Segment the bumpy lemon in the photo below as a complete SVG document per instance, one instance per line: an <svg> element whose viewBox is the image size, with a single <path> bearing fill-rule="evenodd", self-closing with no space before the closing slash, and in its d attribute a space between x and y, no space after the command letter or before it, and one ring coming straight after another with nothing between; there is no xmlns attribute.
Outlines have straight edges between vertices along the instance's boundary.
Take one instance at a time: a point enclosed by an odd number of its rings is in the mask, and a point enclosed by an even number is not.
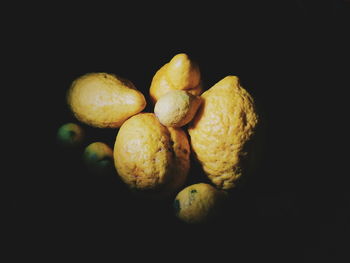
<svg viewBox="0 0 350 263"><path fill-rule="evenodd" d="M115 166L120 177L130 188L138 190L149 190L154 193L170 194L183 185L187 177L190 164L189 158L190 150L188 139L184 131L180 129L168 128L162 125L153 113L140 113L126 120L121 127L116 137L114 148L114 154Z"/></svg>
<svg viewBox="0 0 350 263"><path fill-rule="evenodd" d="M169 127L180 127L185 125L189 123L193 118L199 107L201 102L201 98L199 96L195 96L183 90L174 90L169 92L163 96L156 102L155 106L154 111L157 117L162 124Z"/></svg>
<svg viewBox="0 0 350 263"><path fill-rule="evenodd" d="M66 123L59 128L57 134L57 140L59 144L65 147L72 147L77 146L81 144L84 138L84 131L80 125L73 123Z"/></svg>
<svg viewBox="0 0 350 263"><path fill-rule="evenodd" d="M200 71L198 65L191 60L186 54L181 53L174 56L170 61L164 65L157 71L152 80L150 90L150 97L154 103L162 96L168 92L172 90L185 90L191 94L196 95L200 95L202 91L201 80L201 76Z"/></svg>
<svg viewBox="0 0 350 263"><path fill-rule="evenodd" d="M125 120L134 115L142 111L146 105L146 101L142 93L136 89L134 85L129 81L111 74L103 73L89 73L78 78L73 82L67 93L67 101L70 108L78 120L91 126L102 128L119 128Z"/></svg>
<svg viewBox="0 0 350 263"><path fill-rule="evenodd" d="M227 197L226 193L218 190L210 184L203 183L199 183L188 186L178 193L174 201L174 207L176 216L181 220L187 223L203 223L209 221L219 214L225 199Z"/></svg>
<svg viewBox="0 0 350 263"><path fill-rule="evenodd" d="M85 149L83 155L83 159L86 165L90 172L97 174L104 174L109 172L112 171L113 167L113 150L106 144L102 142L96 142L89 144Z"/></svg>
<svg viewBox="0 0 350 263"><path fill-rule="evenodd" d="M249 155L245 147L247 143L253 136L258 119L253 100L246 90L240 86L237 76L227 76L201 95L203 102L188 130L191 138L191 145L195 155L201 164L205 172L213 183L220 188L225 189L233 188L237 183L243 172L243 162Z"/></svg>

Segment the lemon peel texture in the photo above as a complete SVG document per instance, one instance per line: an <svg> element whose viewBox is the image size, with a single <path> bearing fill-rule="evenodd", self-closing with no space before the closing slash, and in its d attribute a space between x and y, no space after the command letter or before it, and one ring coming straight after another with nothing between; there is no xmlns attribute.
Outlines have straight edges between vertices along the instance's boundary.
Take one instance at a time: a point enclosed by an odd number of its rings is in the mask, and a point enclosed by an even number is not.
<svg viewBox="0 0 350 263"><path fill-rule="evenodd" d="M189 155L190 153L190 148L187 136L182 129L168 128L162 125L153 113L139 113L126 121L121 127L116 137L114 148L114 154L115 166L119 176L131 189L142 190L149 190L154 192L170 194L185 183L190 165Z"/></svg>
<svg viewBox="0 0 350 263"><path fill-rule="evenodd" d="M67 102L75 117L80 121L91 126L101 128L119 128L126 119L142 111L146 105L146 101L144 95L136 89L132 82L112 74L104 73L88 73L76 79L71 86L67 93Z"/></svg>
<svg viewBox="0 0 350 263"><path fill-rule="evenodd" d="M249 154L245 147L254 134L258 119L253 100L249 93L245 89L240 86L238 77L234 76L227 76L201 95L203 102L195 117L189 126L188 130L191 140L191 145L196 157L201 164L204 171L212 182L218 187L224 189L229 189L235 187L239 179L244 172L243 165L243 160L247 158Z"/></svg>

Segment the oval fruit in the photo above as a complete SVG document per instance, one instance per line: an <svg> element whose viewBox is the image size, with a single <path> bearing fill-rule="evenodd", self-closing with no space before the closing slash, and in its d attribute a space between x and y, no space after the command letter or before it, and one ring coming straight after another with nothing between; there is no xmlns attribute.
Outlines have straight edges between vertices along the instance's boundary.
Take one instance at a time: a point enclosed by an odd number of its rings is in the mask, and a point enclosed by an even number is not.
<svg viewBox="0 0 350 263"><path fill-rule="evenodd" d="M191 60L186 54L181 53L174 56L170 61L164 65L157 71L152 80L150 88L150 94L151 100L155 103L160 97L164 95L168 92L172 90L185 90L191 94L196 95L200 95L202 91L201 80L201 76L200 71L198 65Z"/></svg>
<svg viewBox="0 0 350 263"><path fill-rule="evenodd" d="M125 120L134 115L142 111L146 105L146 101L142 93L136 89L134 85L129 81L114 75L105 73L89 73L78 78L73 82L67 93L67 103L77 119L82 122L94 127L105 128L119 128Z"/></svg>
<svg viewBox="0 0 350 263"><path fill-rule="evenodd" d="M170 194L184 184L187 177L190 164L189 157L190 149L187 137L184 131L180 129L168 128L162 125L153 113L140 113L127 120L121 127L116 137L114 149L114 154L115 166L120 177L130 188L138 190L149 190L160 193Z"/></svg>
<svg viewBox="0 0 350 263"><path fill-rule="evenodd" d="M246 147L253 135L258 121L258 117L255 110L253 99L245 89L240 86L238 78L234 76L227 76L201 95L203 102L188 130L191 140L191 145L196 157L202 165L204 171L212 182L218 187L224 189L229 189L234 187L243 173L243 162L249 155Z"/></svg>
<svg viewBox="0 0 350 263"><path fill-rule="evenodd" d="M211 185L206 183L198 183L186 187L178 193L174 201L174 206L175 214L178 218L184 222L189 223L203 223L209 221L219 214L226 196L226 192L220 191Z"/></svg>
<svg viewBox="0 0 350 263"><path fill-rule="evenodd" d="M189 123L193 118L199 107L201 102L201 98L199 96L195 96L183 90L174 90L169 92L163 96L156 102L155 106L154 111L159 121L164 125L168 127L181 127Z"/></svg>
<svg viewBox="0 0 350 263"><path fill-rule="evenodd" d="M113 170L113 150L106 144L102 142L96 142L89 144L85 149L83 155L83 159L89 171L95 174L106 174L111 171Z"/></svg>
<svg viewBox="0 0 350 263"><path fill-rule="evenodd" d="M72 147L77 146L81 144L83 140L85 135L84 131L80 125L73 123L66 123L59 128L57 132L57 140L59 144L65 147Z"/></svg>

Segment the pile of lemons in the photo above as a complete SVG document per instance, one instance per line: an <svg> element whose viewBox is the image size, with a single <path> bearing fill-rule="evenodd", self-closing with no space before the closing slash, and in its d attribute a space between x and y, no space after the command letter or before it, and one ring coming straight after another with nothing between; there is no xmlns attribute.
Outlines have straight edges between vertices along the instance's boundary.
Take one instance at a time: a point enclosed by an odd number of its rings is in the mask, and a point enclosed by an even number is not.
<svg viewBox="0 0 350 263"><path fill-rule="evenodd" d="M112 161L116 175L133 191L161 198L174 198L175 215L181 220L188 223L196 223L205 222L213 218L220 205L227 195L227 190L234 188L245 173L242 164L249 154L246 146L255 133L258 121L253 98L240 84L237 76L227 76L205 91L203 90L199 66L184 53L176 55L156 72L152 80L149 93L154 112L143 112L147 103L144 95L128 80L110 73L88 73L74 80L67 92L67 104L77 120L92 127L116 129L116 137L113 150L104 142L94 142L86 147L83 156L90 169L101 173ZM59 128L57 135L60 142L66 146L79 145L84 137L84 132L79 124L67 123ZM185 187L191 164L191 153L194 160L200 164L205 174L211 183L198 183Z"/></svg>

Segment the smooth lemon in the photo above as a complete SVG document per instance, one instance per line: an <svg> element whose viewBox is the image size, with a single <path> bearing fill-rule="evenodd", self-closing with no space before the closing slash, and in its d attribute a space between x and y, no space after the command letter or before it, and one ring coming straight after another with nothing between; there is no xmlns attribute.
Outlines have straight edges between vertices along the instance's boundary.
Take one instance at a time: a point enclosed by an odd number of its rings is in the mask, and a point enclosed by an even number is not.
<svg viewBox="0 0 350 263"><path fill-rule="evenodd" d="M106 143L100 142L93 142L86 147L83 154L83 159L86 165L86 166L91 173L98 174L105 174L110 172L114 170L113 151Z"/></svg>
<svg viewBox="0 0 350 263"><path fill-rule="evenodd" d="M57 140L59 144L65 147L72 147L77 146L81 144L84 138L85 134L83 128L79 125L75 123L67 123L61 126L60 126L57 132Z"/></svg>
<svg viewBox="0 0 350 263"><path fill-rule="evenodd" d="M155 106L154 111L157 117L162 124L169 127L181 127L189 123L193 118L199 107L201 102L201 98L199 96L195 96L183 90L174 90L169 92L163 96L156 102Z"/></svg>

